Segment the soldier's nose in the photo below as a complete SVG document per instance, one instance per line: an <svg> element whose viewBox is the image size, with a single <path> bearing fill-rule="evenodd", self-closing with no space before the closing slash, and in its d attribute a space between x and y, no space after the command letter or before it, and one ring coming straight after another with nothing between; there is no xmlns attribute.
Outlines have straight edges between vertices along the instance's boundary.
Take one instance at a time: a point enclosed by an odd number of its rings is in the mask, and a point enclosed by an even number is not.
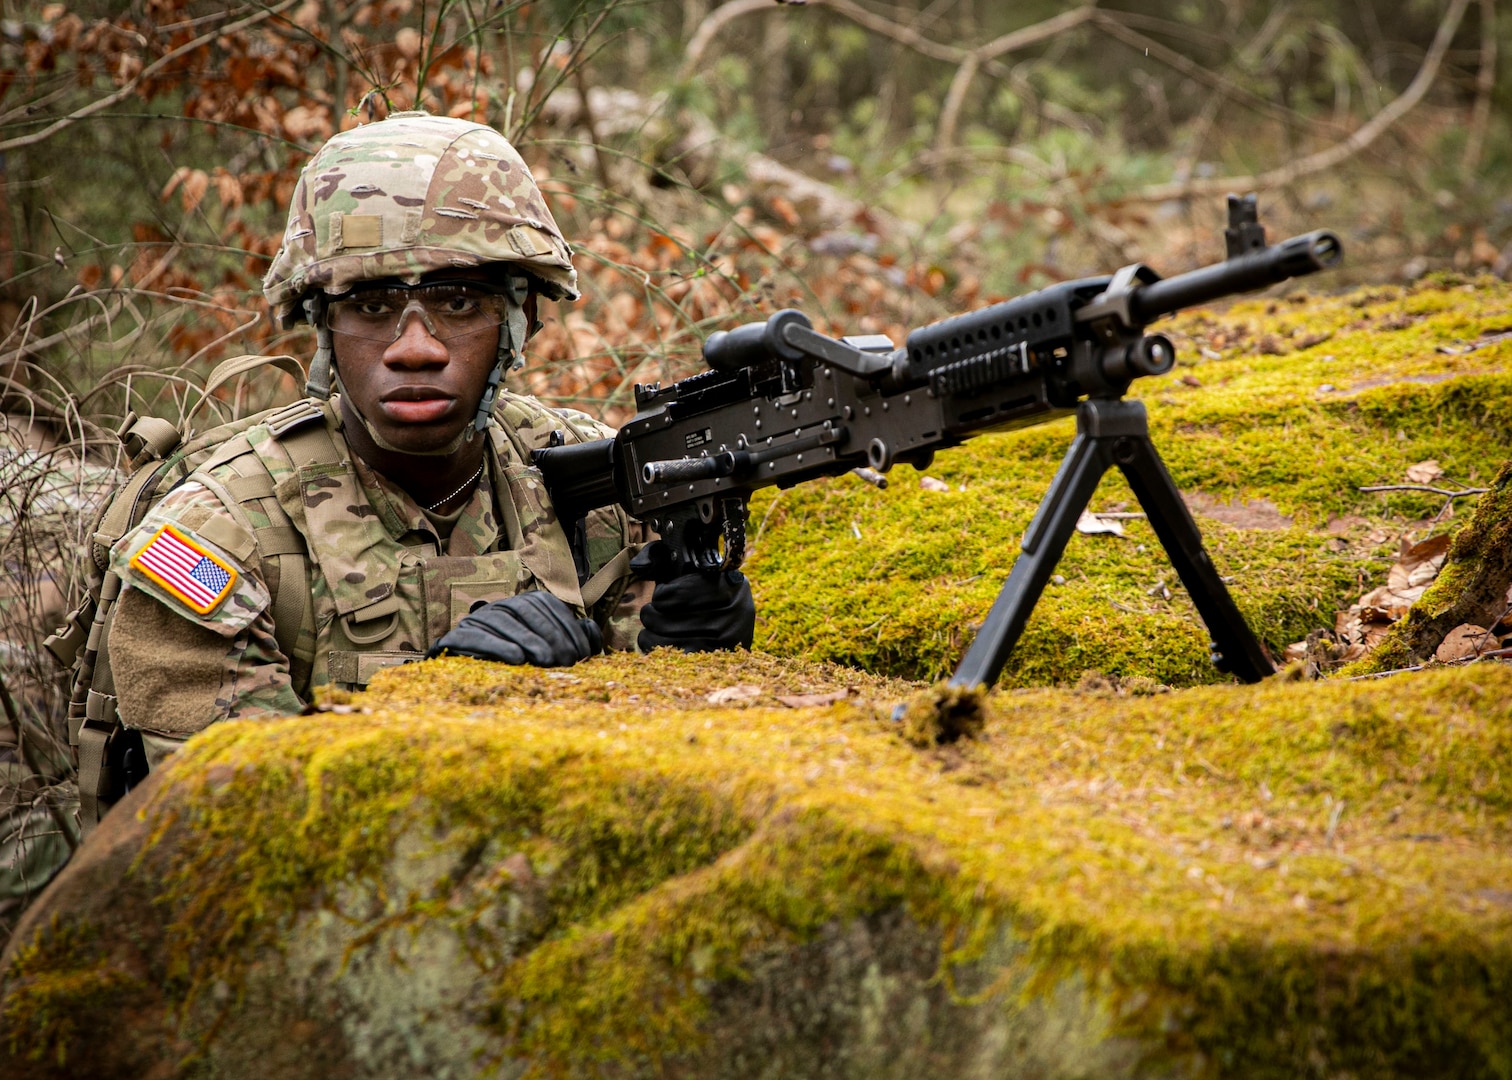
<svg viewBox="0 0 1512 1080"><path fill-rule="evenodd" d="M408 317L404 320L398 336L386 349L383 358L385 363L402 366L426 366L444 362L448 359L448 351L444 343L434 336L417 313L407 313Z"/></svg>

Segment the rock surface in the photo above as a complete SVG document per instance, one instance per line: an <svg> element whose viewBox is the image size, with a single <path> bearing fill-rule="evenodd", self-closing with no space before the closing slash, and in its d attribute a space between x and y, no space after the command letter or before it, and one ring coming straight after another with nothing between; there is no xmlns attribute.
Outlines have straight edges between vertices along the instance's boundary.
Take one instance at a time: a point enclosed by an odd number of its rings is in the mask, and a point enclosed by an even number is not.
<svg viewBox="0 0 1512 1080"><path fill-rule="evenodd" d="M215 725L121 805L27 916L3 963L0 1075L126 1077L656 1076L749 1077L1504 1076L1512 1067L1512 669L1497 663L1361 682L1163 690L1145 681L1087 680L1079 691L1002 692L987 698L981 733L922 747L890 719L892 703L941 701L933 690L760 655L603 657L561 673L444 659L387 672L370 691L303 718Z"/></svg>

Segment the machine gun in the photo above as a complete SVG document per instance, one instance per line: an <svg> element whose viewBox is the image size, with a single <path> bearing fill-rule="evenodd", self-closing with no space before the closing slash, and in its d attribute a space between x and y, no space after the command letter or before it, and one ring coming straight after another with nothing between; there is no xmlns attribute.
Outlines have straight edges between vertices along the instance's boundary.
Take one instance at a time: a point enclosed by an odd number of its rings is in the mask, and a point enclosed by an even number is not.
<svg viewBox="0 0 1512 1080"><path fill-rule="evenodd" d="M1145 327L1171 312L1330 268L1342 259L1342 244L1333 232L1315 231L1267 247L1254 196L1229 197L1226 260L1164 280L1142 263L1106 276L1070 281L914 330L901 350L885 335L835 338L816 332L808 318L794 309L709 337L702 352L711 369L672 384L635 386L637 413L613 439L542 449L533 456L565 521L614 502L656 530L670 547L676 572L731 570L743 561L749 498L762 486L785 487L865 466L883 473L901 461L923 471L936 453L981 433L1027 427L1075 412L1078 432L1027 532L1008 579L951 682L963 686L994 683L1103 474L1115 464L1122 470L1210 631L1217 667L1251 683L1275 671L1273 664L1238 610L1204 549L1198 528L1149 437L1145 406L1123 398L1135 378L1169 372L1176 359L1172 342Z"/></svg>

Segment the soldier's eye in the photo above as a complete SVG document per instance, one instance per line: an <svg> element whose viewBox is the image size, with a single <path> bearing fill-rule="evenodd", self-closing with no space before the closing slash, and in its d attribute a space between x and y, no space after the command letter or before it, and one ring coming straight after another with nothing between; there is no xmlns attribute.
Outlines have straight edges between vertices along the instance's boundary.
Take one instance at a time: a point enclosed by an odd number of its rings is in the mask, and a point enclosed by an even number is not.
<svg viewBox="0 0 1512 1080"><path fill-rule="evenodd" d="M380 319L391 315L397 310L397 306L390 298L382 296L368 296L351 299L345 306L350 313L364 319Z"/></svg>
<svg viewBox="0 0 1512 1080"><path fill-rule="evenodd" d="M435 309L440 314L454 317L472 314L478 310L479 304L477 300L465 294L456 294L440 298Z"/></svg>

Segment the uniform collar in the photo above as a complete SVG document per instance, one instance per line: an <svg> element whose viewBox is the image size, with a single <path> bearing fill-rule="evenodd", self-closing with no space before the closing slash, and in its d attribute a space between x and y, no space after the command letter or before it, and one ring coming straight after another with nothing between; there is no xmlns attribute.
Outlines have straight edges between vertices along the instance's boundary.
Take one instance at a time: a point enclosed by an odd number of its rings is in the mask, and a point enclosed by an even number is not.
<svg viewBox="0 0 1512 1080"><path fill-rule="evenodd" d="M493 494L497 464L493 454L485 447L485 470L452 531L450 538L443 543L418 503L400 487L353 455L354 471L360 485L379 521L390 534L400 539L411 533L420 533L430 537L437 550L449 556L469 556L483 554L503 547Z"/></svg>

